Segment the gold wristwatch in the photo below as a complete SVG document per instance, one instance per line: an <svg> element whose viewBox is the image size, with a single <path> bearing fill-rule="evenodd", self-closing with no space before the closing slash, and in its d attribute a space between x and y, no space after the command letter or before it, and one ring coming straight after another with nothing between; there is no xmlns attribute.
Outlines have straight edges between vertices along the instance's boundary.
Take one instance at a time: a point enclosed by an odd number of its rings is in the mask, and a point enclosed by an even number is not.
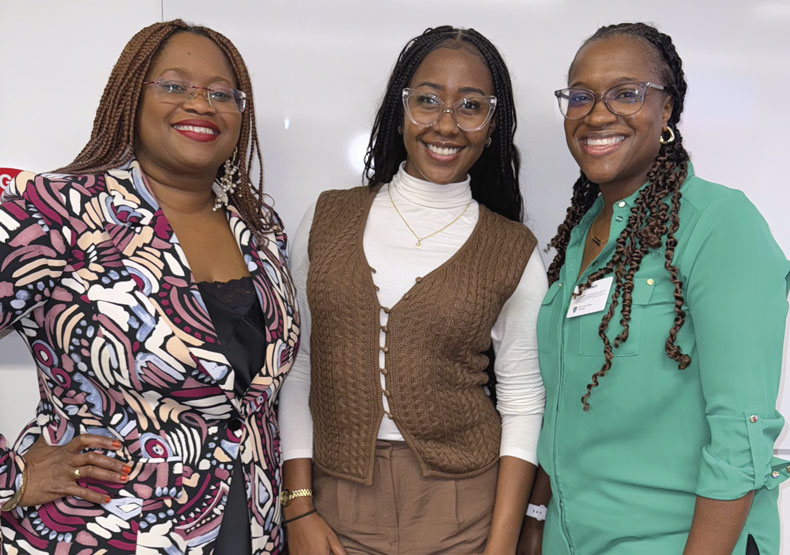
<svg viewBox="0 0 790 555"><path fill-rule="evenodd" d="M305 488L293 490L283 489L280 495L280 502L283 507L287 507L291 501L297 498L304 497L312 497L313 493L311 489Z"/></svg>

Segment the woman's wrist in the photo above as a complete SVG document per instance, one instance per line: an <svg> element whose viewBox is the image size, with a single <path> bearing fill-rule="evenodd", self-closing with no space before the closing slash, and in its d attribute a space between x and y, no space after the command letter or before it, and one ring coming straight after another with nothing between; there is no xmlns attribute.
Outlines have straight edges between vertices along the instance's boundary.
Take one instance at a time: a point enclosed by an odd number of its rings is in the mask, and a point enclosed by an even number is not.
<svg viewBox="0 0 790 555"><path fill-rule="evenodd" d="M288 520L313 509L314 507L312 497L302 497L291 500L287 507L282 507L283 516L285 520Z"/></svg>
<svg viewBox="0 0 790 555"><path fill-rule="evenodd" d="M18 482L16 490L13 496L0 507L0 512L8 512L14 510L20 503L28 483L28 466L24 464L24 460L20 455L16 455L23 461L23 468L22 473L18 475Z"/></svg>

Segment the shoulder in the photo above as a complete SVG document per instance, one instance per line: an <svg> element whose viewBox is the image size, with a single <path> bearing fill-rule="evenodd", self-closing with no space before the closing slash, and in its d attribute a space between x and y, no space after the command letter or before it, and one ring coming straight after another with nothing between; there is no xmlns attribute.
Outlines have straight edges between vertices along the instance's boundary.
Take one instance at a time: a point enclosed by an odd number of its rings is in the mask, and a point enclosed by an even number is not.
<svg viewBox="0 0 790 555"><path fill-rule="evenodd" d="M364 186L359 186L349 189L336 189L323 191L319 196L317 203L317 207L332 206L356 201L358 202L368 197L368 195L375 194L377 189Z"/></svg>
<svg viewBox="0 0 790 555"><path fill-rule="evenodd" d="M695 174L688 177L681 190L682 194L682 206L700 217L705 215L705 219L714 220L719 216L741 213L745 216L762 218L756 208L743 191L699 178Z"/></svg>
<svg viewBox="0 0 790 555"><path fill-rule="evenodd" d="M537 239L530 229L523 223L518 221L514 221L492 211L480 203L480 218L484 218L488 225L494 229L498 234L505 234L518 240L522 240L532 245L532 248L537 243Z"/></svg>
<svg viewBox="0 0 790 555"><path fill-rule="evenodd" d="M20 199L39 210L45 215L49 213L65 211L77 213L82 205L83 199L92 197L107 188L106 175L102 173L92 174L74 174L22 172L15 177L3 194L3 200L15 198Z"/></svg>

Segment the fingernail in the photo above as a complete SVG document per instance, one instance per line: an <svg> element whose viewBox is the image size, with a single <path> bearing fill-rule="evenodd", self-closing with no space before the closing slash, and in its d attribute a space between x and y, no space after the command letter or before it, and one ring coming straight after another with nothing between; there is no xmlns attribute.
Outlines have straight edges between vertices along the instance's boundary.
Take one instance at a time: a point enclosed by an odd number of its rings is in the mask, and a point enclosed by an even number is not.
<svg viewBox="0 0 790 555"><path fill-rule="evenodd" d="M129 480L129 476L125 474L123 475L121 475L120 480L122 482L126 482Z"/></svg>
<svg viewBox="0 0 790 555"><path fill-rule="evenodd" d="M112 443L112 447L115 449L120 449L120 448L122 445L119 441L115 440Z"/></svg>
<svg viewBox="0 0 790 555"><path fill-rule="evenodd" d="M105 504L110 502L110 500L111 500L109 496L106 496L104 500L104 502Z"/></svg>
<svg viewBox="0 0 790 555"><path fill-rule="evenodd" d="M122 468L122 473L129 475L132 469L130 466L126 465Z"/></svg>

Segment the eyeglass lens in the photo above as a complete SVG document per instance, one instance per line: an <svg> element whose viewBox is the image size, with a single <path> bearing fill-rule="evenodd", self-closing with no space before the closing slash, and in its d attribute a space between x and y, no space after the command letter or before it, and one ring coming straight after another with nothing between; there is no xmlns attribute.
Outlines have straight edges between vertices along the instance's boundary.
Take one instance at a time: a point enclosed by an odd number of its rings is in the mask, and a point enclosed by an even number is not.
<svg viewBox="0 0 790 555"><path fill-rule="evenodd" d="M465 131L475 131L481 129L489 120L495 105L491 98L477 95L467 95L452 106L448 108L441 98L434 94L414 89L405 89L404 94L404 103L408 116L414 124L423 127L429 127L436 124L446 112L450 111L458 127Z"/></svg>

